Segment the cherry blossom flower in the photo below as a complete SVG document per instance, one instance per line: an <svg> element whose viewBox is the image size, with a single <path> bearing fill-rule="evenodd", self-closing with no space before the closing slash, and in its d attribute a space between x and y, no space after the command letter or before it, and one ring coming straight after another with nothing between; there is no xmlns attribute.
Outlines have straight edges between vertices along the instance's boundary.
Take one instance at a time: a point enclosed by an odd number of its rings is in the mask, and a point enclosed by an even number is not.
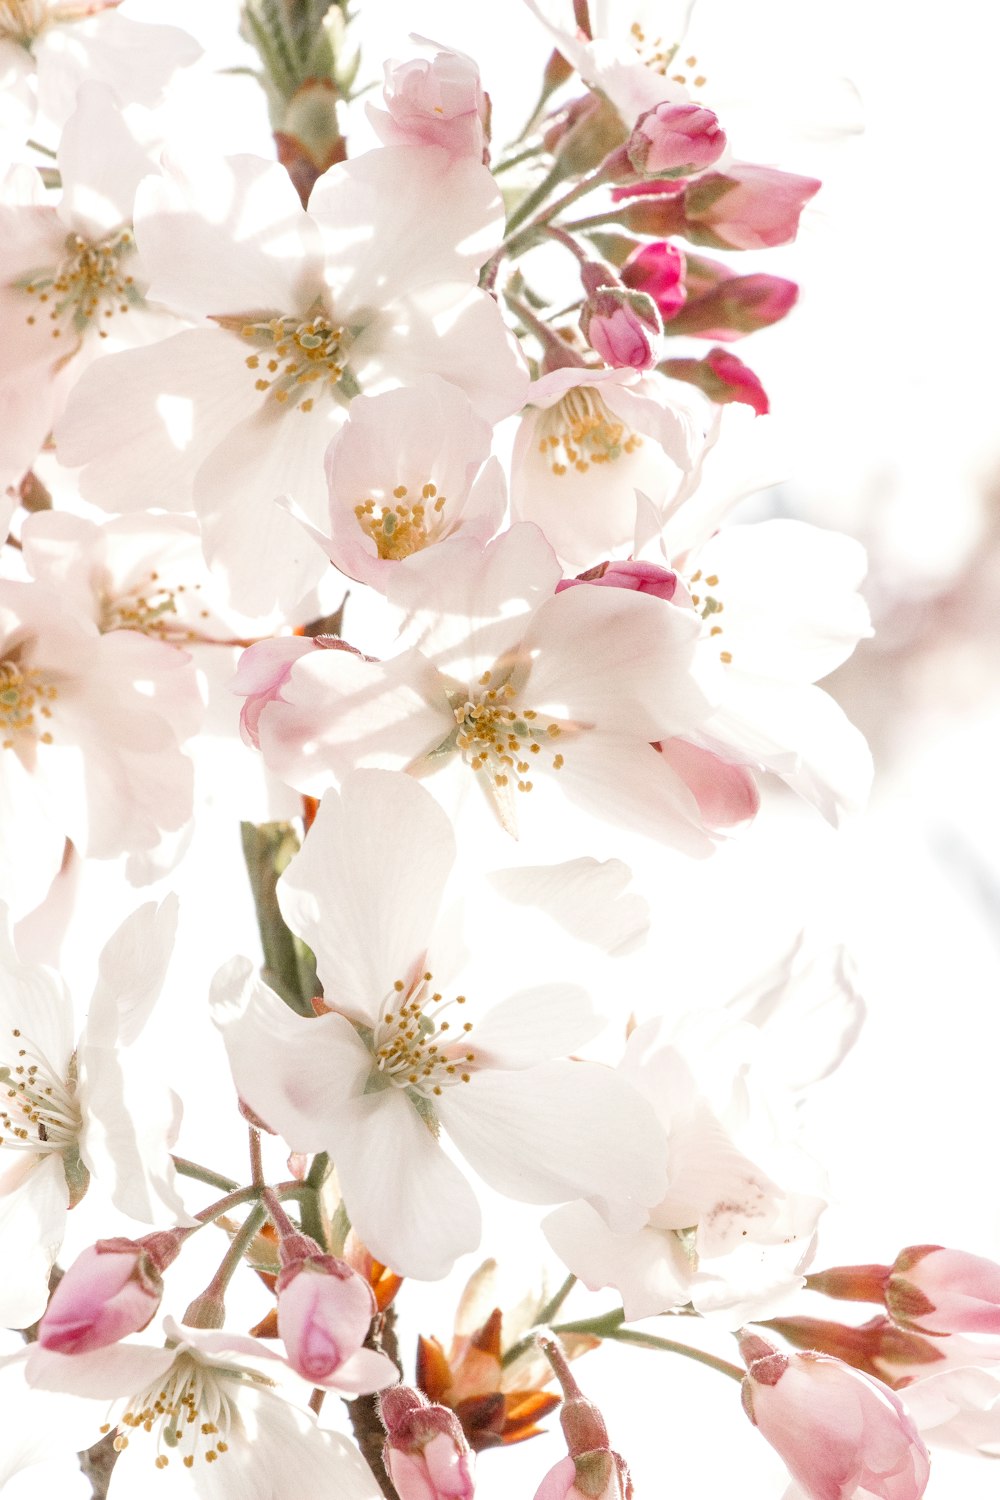
<svg viewBox="0 0 1000 1500"><path fill-rule="evenodd" d="M158 908L148 903L126 920L105 946L85 1028L74 1038L72 1001L61 978L47 967L21 964L9 936L2 935L3 982L0 991L0 1070L5 1086L0 1117L0 1234L5 1246L5 1273L0 1291L0 1322L20 1328L36 1320L46 1307L49 1271L62 1241L67 1209L80 1199L91 1176L108 1191L119 1210L147 1224L165 1217L186 1222L169 1152L178 1123L176 1099L152 1077L138 1047L143 1025L162 988L173 943L177 905L170 899Z"/></svg>
<svg viewBox="0 0 1000 1500"><path fill-rule="evenodd" d="M562 368L542 377L532 385L515 441L511 473L511 508L513 519L537 524L561 559L572 569L591 567L631 540L634 529L636 489L652 494L673 494L694 467L708 423L708 407L696 393L653 372L641 375L634 370Z"/></svg>
<svg viewBox="0 0 1000 1500"><path fill-rule="evenodd" d="M76 613L56 591L35 582L0 581L0 801L2 808L0 895L19 916L38 905L61 866L67 837L85 855L106 859L125 852L135 855L154 849L165 832L181 829L191 815L192 766L178 744L196 729L202 708L185 652L126 629L101 633L92 620Z"/></svg>
<svg viewBox="0 0 1000 1500"><path fill-rule="evenodd" d="M136 235L158 301L201 325L147 349L102 360L80 384L56 434L62 462L86 465L79 479L84 496L108 508L195 508L201 520L207 557L226 577L234 604L254 614L294 606L322 572L319 556L275 497L291 497L317 526L327 509L322 457L351 399L441 372L464 392L477 412L491 421L520 408L528 378L494 301L475 286L480 266L495 247L503 219L500 195L483 165L434 147L396 146L376 150L326 171L303 209L283 167L251 156L167 166L165 176L144 182L136 203Z"/></svg>
<svg viewBox="0 0 1000 1500"><path fill-rule="evenodd" d="M476 414L464 392L434 376L427 376L414 386L369 397L359 396L350 404L347 419L334 437L327 452L330 538L312 529L313 536L342 573L383 590L395 567L413 554L456 535L471 536L484 545L501 526L506 506L506 486L498 461L490 458L492 427Z"/></svg>
<svg viewBox="0 0 1000 1500"><path fill-rule="evenodd" d="M380 1411L387 1435L383 1451L384 1466L401 1500L474 1500L474 1459L457 1419L448 1408L429 1403L420 1391L401 1386L380 1397Z"/></svg>
<svg viewBox="0 0 1000 1500"><path fill-rule="evenodd" d="M456 157L467 156L482 163L487 155L489 106L481 85L478 67L472 58L419 37L410 39L435 50L431 58L419 57L402 62L390 59L384 65L383 109L368 102L365 112L383 143L440 146Z"/></svg>
<svg viewBox="0 0 1000 1500"><path fill-rule="evenodd" d="M211 999L240 1095L296 1152L331 1151L349 1220L375 1257L401 1274L434 1279L447 1273L457 1255L479 1243L480 1215L474 1191L437 1139L443 1130L471 1168L502 1194L527 1202L559 1202L582 1193L617 1225L641 1223L663 1177L652 1110L616 1072L595 1064L563 1059L598 1028L583 991L567 984L528 985L474 1021L486 974L473 968L466 997L453 944L437 917L456 851L449 820L426 790L404 775L368 771L347 778L341 794L327 793L303 849L283 874L278 893L287 923L313 948L326 1000L315 1020L295 1015L254 974L251 962L237 958L216 976Z"/></svg>
<svg viewBox="0 0 1000 1500"><path fill-rule="evenodd" d="M276 1387L272 1372L276 1356L257 1340L237 1333L196 1329L167 1318L162 1323L168 1347L129 1343L73 1355L33 1346L24 1358L25 1379L37 1393L55 1391L112 1401L111 1421L117 1424L117 1457L108 1488L109 1500L154 1492L160 1485L160 1470L171 1494L241 1500L248 1494L266 1494L274 1500L294 1500L332 1488L347 1500L378 1500L379 1488L356 1448L340 1435L318 1429L313 1414L304 1407L305 1388L295 1387L290 1400Z"/></svg>
<svg viewBox="0 0 1000 1500"><path fill-rule="evenodd" d="M472 772L504 828L516 833L521 805L530 816L529 792L544 803L556 787L600 816L701 855L711 851L695 799L651 743L675 735L704 717L706 701L690 675L691 649L698 626L695 614L637 591L575 588L554 594L560 570L537 528L519 525L483 549L460 539L411 559L409 567L394 574L389 598L410 612L406 651L382 663L346 652L313 651L294 660L277 700L263 704L256 724L266 764L300 791L316 796L354 767L372 765L438 777L442 796L460 795Z"/></svg>
<svg viewBox="0 0 1000 1500"><path fill-rule="evenodd" d="M0 10L0 96L4 101L0 118L0 171L23 147L28 137L37 133L36 114L42 115L42 125L62 127L72 112L80 85L88 79L110 88L121 101L151 106L158 103L173 73L196 62L201 50L195 40L179 28L140 22L118 14L116 0L4 0Z"/></svg>
<svg viewBox="0 0 1000 1500"><path fill-rule="evenodd" d="M865 741L833 699L813 684L846 660L859 640L871 634L867 609L857 590L867 566L863 548L849 537L787 519L724 527L677 551L670 544L691 535L692 523L682 505L667 522L660 545L684 584L692 608L703 620L699 653L706 666L723 665L718 703L692 740L726 759L771 770L832 821L865 804L872 774L871 756Z"/></svg>
<svg viewBox="0 0 1000 1500"><path fill-rule="evenodd" d="M62 135L57 158L64 191L57 205L48 204L37 172L11 179L0 199L0 312L6 332L0 354L0 399L16 420L5 424L0 439L0 484L15 481L31 466L65 403L70 389L96 353L149 341L174 330L176 319L145 304L146 277L130 223L137 183L152 170L150 160L132 137L108 89L90 83L80 90L79 102Z"/></svg>
<svg viewBox="0 0 1000 1500"><path fill-rule="evenodd" d="M630 1036L621 1068L656 1110L668 1139L669 1192L651 1213L648 1225L629 1235L612 1232L582 1203L556 1210L545 1219L546 1234L561 1259L593 1290L611 1284L620 1290L628 1319L650 1316L690 1301L704 1315L714 1315L732 1326L775 1313L804 1282L800 1265L824 1205L822 1169L797 1144L801 1132L793 1104L803 1085L834 1068L856 1035L860 1002L844 969L791 954L750 994L739 997L730 1011L691 1012L669 1027L660 1019L641 1023ZM798 1047L811 1037L811 1050Z"/></svg>

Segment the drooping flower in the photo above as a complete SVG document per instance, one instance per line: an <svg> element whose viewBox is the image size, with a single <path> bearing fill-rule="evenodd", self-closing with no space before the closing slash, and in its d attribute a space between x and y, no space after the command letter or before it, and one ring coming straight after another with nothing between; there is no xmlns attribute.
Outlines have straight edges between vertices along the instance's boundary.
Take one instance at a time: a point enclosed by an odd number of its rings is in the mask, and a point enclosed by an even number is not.
<svg viewBox="0 0 1000 1500"><path fill-rule="evenodd" d="M91 1176L107 1190L118 1208L139 1221L186 1220L168 1151L177 1129L177 1100L152 1075L137 1046L144 1022L162 987L173 943L177 904L171 899L156 908L150 903L132 914L105 945L87 1022L78 1039L74 1037L72 1003L62 979L48 968L21 964L8 936L3 935L3 981L0 987L0 1072L4 1091L0 1106L0 1236L4 1243L5 1274L0 1292L0 1323L21 1328L38 1319L46 1305L49 1271L61 1246L67 1209L82 1197Z"/></svg>
<svg viewBox="0 0 1000 1500"><path fill-rule="evenodd" d="M457 1419L446 1407L429 1403L420 1391L400 1386L380 1397L380 1411L386 1431L383 1459L386 1471L401 1500L474 1500L474 1459Z"/></svg>
<svg viewBox="0 0 1000 1500"><path fill-rule="evenodd" d="M340 795L327 793L303 849L282 877L279 889L285 920L313 948L325 997L323 1013L312 1020L295 1015L258 979L249 960L236 959L216 976L212 1001L240 1095L295 1151L331 1151L349 1220L375 1256L401 1274L433 1279L445 1275L458 1254L478 1244L480 1215L474 1191L437 1139L443 1131L471 1168L500 1192L526 1202L564 1201L582 1193L615 1223L640 1223L663 1172L652 1111L613 1070L565 1057L598 1028L584 993L570 985L529 985L475 1019L485 975L470 969L467 997L450 939L437 920L456 849L449 821L426 790L404 775L367 771L346 778Z"/></svg>
<svg viewBox="0 0 1000 1500"><path fill-rule="evenodd" d="M920 1500L930 1475L929 1456L912 1417L897 1395L882 1383L824 1354L806 1352L784 1355L756 1334L741 1335L740 1347L748 1372L743 1384L744 1405L749 1418L777 1452L809 1500Z"/></svg>

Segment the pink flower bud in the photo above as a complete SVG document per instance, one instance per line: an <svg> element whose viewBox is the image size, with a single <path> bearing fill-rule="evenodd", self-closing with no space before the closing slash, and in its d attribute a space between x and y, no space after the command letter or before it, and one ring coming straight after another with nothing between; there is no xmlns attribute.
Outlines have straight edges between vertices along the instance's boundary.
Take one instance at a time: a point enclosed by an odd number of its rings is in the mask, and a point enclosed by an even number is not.
<svg viewBox="0 0 1000 1500"><path fill-rule="evenodd" d="M593 349L610 365L617 368L647 369L653 367L659 359L662 323L656 304L651 296L613 283L614 272L596 262L587 262L582 267L581 276L588 295L580 321L581 330Z"/></svg>
<svg viewBox="0 0 1000 1500"><path fill-rule="evenodd" d="M907 1385L917 1376L936 1373L931 1367L949 1359L951 1351L945 1352L941 1343L898 1328L883 1314L859 1326L805 1316L772 1319L766 1325L798 1349L828 1354L884 1382L895 1390Z"/></svg>
<svg viewBox="0 0 1000 1500"><path fill-rule="evenodd" d="M383 1450L383 1462L401 1500L472 1500L474 1493L473 1456L456 1415L444 1406L430 1404L419 1392L405 1386L398 1386L381 1393L379 1399L382 1419L387 1431L387 1440Z"/></svg>
<svg viewBox="0 0 1000 1500"><path fill-rule="evenodd" d="M38 1341L42 1347L64 1354L84 1353L106 1347L147 1326L159 1307L164 1285L157 1265L141 1244L123 1238L99 1241L84 1251L68 1269L56 1289L39 1324Z"/></svg>
<svg viewBox="0 0 1000 1500"><path fill-rule="evenodd" d="M363 1346L376 1310L375 1296L368 1282L341 1259L321 1254L287 1260L276 1282L278 1329L292 1367L313 1384L322 1384ZM285 1249L287 1241L282 1242L282 1261L286 1261Z"/></svg>
<svg viewBox="0 0 1000 1500"><path fill-rule="evenodd" d="M730 342L780 321L797 302L798 286L793 281L763 273L739 276L720 266L715 283L697 296L689 285L687 300L673 321L670 333ZM716 265L703 260L701 266Z"/></svg>
<svg viewBox="0 0 1000 1500"><path fill-rule="evenodd" d="M631 559L617 562L604 562L574 578L561 580L556 586L557 593L569 588L584 584L616 587L653 595L667 601L673 600L678 577L672 570L650 563Z"/></svg>
<svg viewBox="0 0 1000 1500"><path fill-rule="evenodd" d="M821 181L767 167L741 163L730 166L725 173L707 174L688 185L684 194L685 236L695 243L730 249L754 249L787 244L795 239L802 210L820 188Z"/></svg>
<svg viewBox="0 0 1000 1500"><path fill-rule="evenodd" d="M431 57L385 63L384 110L368 105L368 115L383 143L440 146L456 157L470 157L483 162L488 150L489 102L481 86L478 67L471 58L460 52L441 49Z"/></svg>
<svg viewBox="0 0 1000 1500"><path fill-rule="evenodd" d="M631 1482L625 1465L617 1454L609 1450L597 1451L561 1460L546 1474L533 1500L628 1500L632 1493Z"/></svg>
<svg viewBox="0 0 1000 1500"><path fill-rule="evenodd" d="M665 323L673 319L685 301L685 258L679 248L668 241L643 245L630 255L621 268L622 281L626 286L645 293L653 299Z"/></svg>
<svg viewBox="0 0 1000 1500"><path fill-rule="evenodd" d="M742 1335L739 1346L749 1372L743 1383L743 1403L750 1419L779 1454L797 1484L811 1500L844 1500L861 1494L872 1500L920 1500L929 1479L929 1457L914 1422L900 1400L887 1386L829 1356L813 1352L782 1354L756 1335Z"/></svg>
<svg viewBox="0 0 1000 1500"><path fill-rule="evenodd" d="M679 738L672 738L657 745L664 759L692 793L703 821L707 827L722 830L746 822L755 817L760 805L760 794L756 780L748 767L728 762L709 750Z"/></svg>
<svg viewBox="0 0 1000 1500"><path fill-rule="evenodd" d="M892 1267L885 1288L885 1304L893 1321L905 1328L941 1335L956 1333L1000 1333L1000 1266L990 1260L961 1251L935 1246L916 1246L901 1251Z"/></svg>
<svg viewBox="0 0 1000 1500"><path fill-rule="evenodd" d="M713 348L702 360L688 359L669 359L660 366L667 376L694 384L716 404L740 403L750 405L759 416L769 412L769 400L761 382L752 370L735 355L721 348Z"/></svg>
<svg viewBox="0 0 1000 1500"><path fill-rule="evenodd" d="M727 139L714 112L693 103L677 104L663 102L639 116L627 145L629 161L636 172L645 176L671 174L686 176L702 171L719 159L727 145Z"/></svg>

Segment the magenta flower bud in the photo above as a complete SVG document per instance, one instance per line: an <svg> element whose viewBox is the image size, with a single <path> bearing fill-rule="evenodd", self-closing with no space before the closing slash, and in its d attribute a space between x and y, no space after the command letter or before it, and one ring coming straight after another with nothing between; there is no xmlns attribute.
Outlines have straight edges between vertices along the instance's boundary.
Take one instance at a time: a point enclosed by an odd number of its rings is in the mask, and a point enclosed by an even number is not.
<svg viewBox="0 0 1000 1500"><path fill-rule="evenodd" d="M383 1462L401 1500L472 1500L474 1493L473 1456L457 1417L445 1406L429 1404L420 1392L404 1386L398 1386L382 1392L379 1397L381 1417L388 1433L383 1452Z"/></svg>
<svg viewBox="0 0 1000 1500"><path fill-rule="evenodd" d="M698 294L690 284L686 301L674 319L671 333L729 342L774 324L787 315L798 299L797 283L784 278L761 273L738 277L725 268L720 268L723 272L710 287ZM699 265L708 266L713 262L701 261Z"/></svg>
<svg viewBox="0 0 1000 1500"><path fill-rule="evenodd" d="M977 1333L1000 1334L1000 1266L990 1260L961 1251L931 1245L911 1247L900 1252L890 1271L885 1287L885 1305L895 1324L930 1334Z"/></svg>
<svg viewBox="0 0 1000 1500"><path fill-rule="evenodd" d="M782 1459L796 1483L810 1500L863 1495L872 1500L920 1500L929 1479L929 1456L912 1419L897 1395L881 1382L826 1355L813 1352L782 1354L756 1335L742 1335L739 1348L749 1371L743 1383L743 1403L749 1417Z"/></svg>
<svg viewBox="0 0 1000 1500"><path fill-rule="evenodd" d="M626 148L629 160L636 173L645 176L675 175L689 176L715 163L726 149L727 139L715 113L694 103L678 104L663 102L639 116Z"/></svg>
<svg viewBox="0 0 1000 1500"><path fill-rule="evenodd" d="M740 403L750 405L758 416L769 412L769 401L761 381L751 369L735 355L721 348L713 348L702 360L688 359L669 359L660 367L668 376L695 384L716 404Z"/></svg>
<svg viewBox="0 0 1000 1500"><path fill-rule="evenodd" d="M669 241L643 245L630 255L621 267L621 277L624 284L631 289L643 292L654 300L665 324L673 318L684 304L686 296L685 279L685 258L680 249Z"/></svg>
<svg viewBox="0 0 1000 1500"><path fill-rule="evenodd" d="M99 1241L81 1253L67 1271L52 1296L38 1327L38 1343L43 1347L66 1355L88 1352L112 1345L128 1335L143 1330L155 1315L163 1295L163 1280L156 1263L141 1243L122 1238Z"/></svg>
<svg viewBox="0 0 1000 1500"><path fill-rule="evenodd" d="M574 578L561 580L556 586L557 593L569 588L584 584L616 587L653 595L669 602L674 596L678 577L672 570L650 563L631 559L617 562L604 562Z"/></svg>
<svg viewBox="0 0 1000 1500"><path fill-rule="evenodd" d="M375 1296L368 1282L342 1260L319 1253L292 1259L286 1255L286 1240L281 1244L283 1267L276 1282L278 1329L292 1367L313 1384L322 1384L363 1346L376 1311Z"/></svg>

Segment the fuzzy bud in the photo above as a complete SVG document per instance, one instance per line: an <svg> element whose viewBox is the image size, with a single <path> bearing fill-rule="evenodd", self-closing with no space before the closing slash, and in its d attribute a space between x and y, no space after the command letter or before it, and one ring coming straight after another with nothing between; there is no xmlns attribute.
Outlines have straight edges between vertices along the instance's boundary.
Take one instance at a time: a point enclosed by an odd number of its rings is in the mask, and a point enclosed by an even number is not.
<svg viewBox="0 0 1000 1500"><path fill-rule="evenodd" d="M643 292L652 298L656 304L664 323L672 320L683 306L686 298L685 277L685 258L680 249L669 241L645 244L631 254L621 267L621 277L624 284L634 290Z"/></svg>
<svg viewBox="0 0 1000 1500"><path fill-rule="evenodd" d="M607 364L615 368L650 369L659 358L662 322L655 301L645 293L631 290L618 283L612 271L599 263L587 261L580 270L587 297L580 322L581 330L591 346Z"/></svg>
<svg viewBox="0 0 1000 1500"><path fill-rule="evenodd" d="M769 412L769 400L761 382L754 372L736 356L721 348L714 348L702 359L672 359L664 361L660 368L669 377L682 380L695 385L717 404L740 403L750 405L758 416Z"/></svg>
<svg viewBox="0 0 1000 1500"><path fill-rule="evenodd" d="M447 1407L429 1404L419 1392L403 1385L382 1392L379 1398L381 1418L388 1434L382 1455L385 1468L401 1500L472 1500L474 1493L473 1456L457 1417Z"/></svg>
<svg viewBox="0 0 1000 1500"><path fill-rule="evenodd" d="M693 103L674 104L663 102L639 116L626 148L633 170L642 176L670 176L686 177L703 170L716 162L726 149L727 139L714 112Z"/></svg>
<svg viewBox="0 0 1000 1500"><path fill-rule="evenodd" d="M1000 1334L1000 1266L988 1259L957 1250L932 1245L907 1248L900 1252L891 1268L885 1287L885 1305L893 1321L904 1328L939 1335L958 1333Z"/></svg>

